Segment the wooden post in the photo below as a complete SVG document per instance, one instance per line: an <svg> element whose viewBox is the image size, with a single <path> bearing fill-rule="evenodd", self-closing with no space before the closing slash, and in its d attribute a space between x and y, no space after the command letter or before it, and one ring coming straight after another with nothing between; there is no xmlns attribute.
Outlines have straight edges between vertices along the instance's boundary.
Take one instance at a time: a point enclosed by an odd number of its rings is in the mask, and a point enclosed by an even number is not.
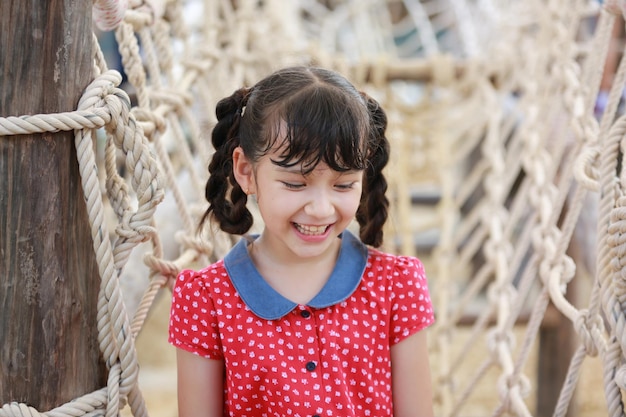
<svg viewBox="0 0 626 417"><path fill-rule="evenodd" d="M98 347L96 319L99 278L79 176L73 132L0 137L0 405L12 402L21 402L44 411L105 386L106 374ZM0 117L75 110L81 94L92 78L92 44L91 1L59 0L26 1L18 0L2 0L0 8Z"/></svg>
<svg viewBox="0 0 626 417"><path fill-rule="evenodd" d="M546 312L539 334L539 346L537 368L537 402L536 417L549 417L553 416L557 402L567 374L570 362L576 347L575 332L571 322L564 317L551 303ZM572 401L568 408L566 416L576 415L576 402Z"/></svg>

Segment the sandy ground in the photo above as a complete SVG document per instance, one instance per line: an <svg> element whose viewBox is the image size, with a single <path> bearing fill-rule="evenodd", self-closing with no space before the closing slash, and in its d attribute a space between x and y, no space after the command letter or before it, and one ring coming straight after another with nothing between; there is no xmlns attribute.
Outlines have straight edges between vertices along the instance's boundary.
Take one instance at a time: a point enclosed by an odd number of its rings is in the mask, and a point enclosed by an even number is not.
<svg viewBox="0 0 626 417"><path fill-rule="evenodd" d="M144 396L150 417L177 417L175 350L167 342L167 328L169 309L169 292L163 292L157 299L136 343L141 370L140 375L140 387ZM590 417L601 416L608 416L604 394L600 359L589 357L585 363L579 384L576 402L578 411L571 417L580 416ZM460 416L467 417L491 416L497 401L497 390L498 372L495 370L487 375L481 383L476 386ZM476 358L467 358L468 369L482 361L485 353L476 348ZM532 383L533 373L532 367L536 360L536 352L529 361L528 372ZM122 412L123 417L132 416L127 406ZM528 404L533 404L532 394Z"/></svg>

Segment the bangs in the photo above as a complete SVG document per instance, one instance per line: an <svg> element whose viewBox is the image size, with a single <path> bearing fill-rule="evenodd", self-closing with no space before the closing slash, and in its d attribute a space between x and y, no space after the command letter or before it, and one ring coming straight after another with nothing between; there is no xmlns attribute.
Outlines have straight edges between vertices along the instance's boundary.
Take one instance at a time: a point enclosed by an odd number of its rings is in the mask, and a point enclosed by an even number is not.
<svg viewBox="0 0 626 417"><path fill-rule="evenodd" d="M354 170L364 170L366 166L367 137L369 130L369 118L365 106L360 97L356 100L351 96L346 97L345 93L332 88L317 85L313 87L305 89L282 105L282 110L275 112L277 116L269 133L270 139L267 143L267 151L275 147L281 150L280 158L271 160L274 164L284 167L302 166L302 174L309 174L322 161L335 171L342 172Z"/></svg>

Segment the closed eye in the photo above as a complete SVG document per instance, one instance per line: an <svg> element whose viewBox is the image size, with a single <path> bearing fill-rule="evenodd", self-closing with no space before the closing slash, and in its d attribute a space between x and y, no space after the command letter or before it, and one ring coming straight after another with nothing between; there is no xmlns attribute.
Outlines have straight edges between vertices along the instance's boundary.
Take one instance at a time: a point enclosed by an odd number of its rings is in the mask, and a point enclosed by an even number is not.
<svg viewBox="0 0 626 417"><path fill-rule="evenodd" d="M340 184L335 185L336 188L342 190L349 190L353 188L356 183L357 182L350 182L352 183Z"/></svg>
<svg viewBox="0 0 626 417"><path fill-rule="evenodd" d="M305 185L306 184L298 183L293 183L282 181L281 181L286 188L291 189L300 189L304 187Z"/></svg>

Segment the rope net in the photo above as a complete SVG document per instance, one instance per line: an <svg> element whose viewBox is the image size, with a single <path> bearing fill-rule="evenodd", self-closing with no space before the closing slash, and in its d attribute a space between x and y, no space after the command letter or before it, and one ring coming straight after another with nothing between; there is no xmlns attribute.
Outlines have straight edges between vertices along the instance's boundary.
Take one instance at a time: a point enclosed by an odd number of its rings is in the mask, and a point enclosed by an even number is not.
<svg viewBox="0 0 626 417"><path fill-rule="evenodd" d="M196 234L197 223L205 208L203 193L211 151L208 134L215 121L213 113L217 100L287 64L312 63L338 70L380 102L388 112L392 159L387 170L392 204L384 250L418 256L426 263L437 320L429 335L437 416L506 415L533 416L541 390L537 367L559 358L536 356L542 333L564 323L573 329L570 364L551 413L563 417L583 393L575 391L586 362L599 361L607 416L624 416L626 326L625 300L626 173L621 172L626 123L619 107L626 76L626 61L620 61L614 72L603 65L614 49L613 28L623 24L621 2L564 1L364 0L237 1L113 0L94 2L94 20L102 30L113 30L126 80L116 70L109 69L95 35L94 77L75 112L0 118L0 136L75 129L77 152L101 279L98 319L99 344L109 372L107 386L48 412L10 401L0 409L0 416L115 416L128 405L133 416L149 416L138 382L139 369L135 345L157 295L165 293L181 268L198 268L223 256L237 239L212 229ZM613 76L612 88L601 91L602 76ZM601 112L596 105L603 93L607 100Z"/></svg>

